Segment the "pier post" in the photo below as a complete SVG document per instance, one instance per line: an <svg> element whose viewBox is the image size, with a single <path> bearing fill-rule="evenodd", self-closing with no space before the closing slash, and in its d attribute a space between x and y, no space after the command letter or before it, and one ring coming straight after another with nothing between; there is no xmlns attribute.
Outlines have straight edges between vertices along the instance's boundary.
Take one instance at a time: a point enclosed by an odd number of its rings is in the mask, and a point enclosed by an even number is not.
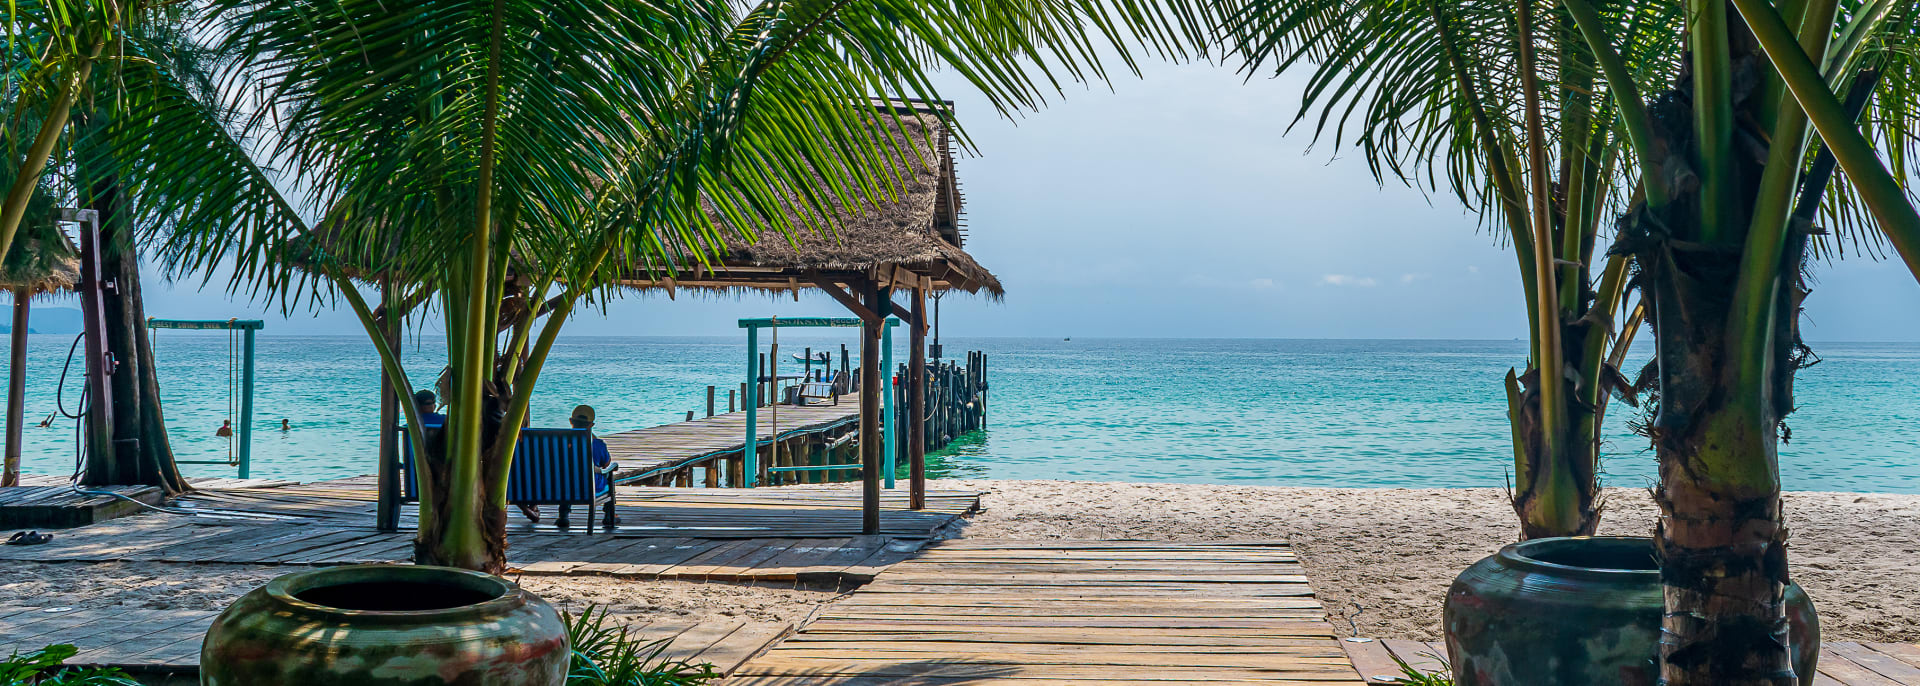
<svg viewBox="0 0 1920 686"><path fill-rule="evenodd" d="M715 415L716 403L716 387L711 385L707 387L706 402L706 416L710 418Z"/></svg>
<svg viewBox="0 0 1920 686"><path fill-rule="evenodd" d="M752 475L757 475L757 403L756 392L758 388L759 371L757 341L757 327L747 327L747 337L748 351L747 361L748 383L743 384L743 404L746 409L745 434L742 471L746 478L745 482L736 482L735 486L753 487L755 480Z"/></svg>
<svg viewBox="0 0 1920 686"><path fill-rule="evenodd" d="M875 536L880 530L880 461L883 449L879 424L880 420L882 383L879 376L887 371L880 365L880 344L889 297L876 280L869 279L861 285L869 316L863 317L861 338L860 423L859 448L862 482L862 534Z"/></svg>
<svg viewBox="0 0 1920 686"><path fill-rule="evenodd" d="M884 400L882 406L883 454L882 467L884 487L890 490L895 487L897 467L897 426L899 422L895 412L895 397L898 392L894 382L896 370L892 362L892 327L888 325L888 317L882 316L881 368L884 382L882 390ZM890 297L886 302L891 305Z"/></svg>
<svg viewBox="0 0 1920 686"><path fill-rule="evenodd" d="M237 477L241 479L250 478L250 454L253 417L253 396L255 369L254 361L255 345L255 329L248 328L243 331L242 395L240 401L240 415L237 436L239 441Z"/></svg>
<svg viewBox="0 0 1920 686"><path fill-rule="evenodd" d="M907 409L906 438L910 471L909 479L910 509L916 510L925 509L925 424L926 418L925 397L926 375L926 287L916 285L912 292Z"/></svg>

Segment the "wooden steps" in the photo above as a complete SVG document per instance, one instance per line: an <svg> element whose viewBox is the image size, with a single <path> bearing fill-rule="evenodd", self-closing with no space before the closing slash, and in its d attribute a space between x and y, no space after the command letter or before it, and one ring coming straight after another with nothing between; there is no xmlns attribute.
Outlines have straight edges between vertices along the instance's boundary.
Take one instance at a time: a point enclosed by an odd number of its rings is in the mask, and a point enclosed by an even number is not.
<svg viewBox="0 0 1920 686"><path fill-rule="evenodd" d="M1823 644L1814 684L1818 686L1920 686L1920 645L1892 643L1865 643L1837 641ZM1358 641L1343 640L1342 644L1357 669L1373 683L1384 684L1394 683L1403 671L1392 659L1397 657L1416 668L1430 673L1443 671L1440 659L1448 655L1444 642L1425 642L1406 640L1367 640Z"/></svg>
<svg viewBox="0 0 1920 686"><path fill-rule="evenodd" d="M745 665L728 683L762 686L890 684L1015 684L1035 686L1177 683L1343 686L1363 683L1336 642L1290 548L1277 542L1181 543L1126 541L1025 541L957 540L937 543L916 558L891 567L783 643Z"/></svg>

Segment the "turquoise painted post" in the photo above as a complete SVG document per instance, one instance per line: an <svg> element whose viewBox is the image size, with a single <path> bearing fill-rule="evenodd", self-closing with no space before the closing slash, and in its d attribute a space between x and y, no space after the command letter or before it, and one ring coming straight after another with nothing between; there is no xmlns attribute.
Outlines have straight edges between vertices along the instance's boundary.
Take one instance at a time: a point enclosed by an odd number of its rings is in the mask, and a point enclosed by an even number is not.
<svg viewBox="0 0 1920 686"><path fill-rule="evenodd" d="M251 436L253 424L254 368L255 344L255 329L248 328L244 330L243 372L242 376L243 394L241 400L240 415L238 465L237 477L241 479L250 478L250 456Z"/></svg>
<svg viewBox="0 0 1920 686"><path fill-rule="evenodd" d="M747 329L747 371L748 375L744 405L746 409L745 435L742 469L745 486L751 488L757 484L757 409L758 403L757 394L758 388L757 327L749 325Z"/></svg>
<svg viewBox="0 0 1920 686"><path fill-rule="evenodd" d="M895 394L891 336L892 326L898 321L890 317L883 321L881 351L882 360L881 364L882 376L885 381L882 388L883 404L883 461L884 487L892 490L895 486L896 456L896 418L894 412L894 398Z"/></svg>

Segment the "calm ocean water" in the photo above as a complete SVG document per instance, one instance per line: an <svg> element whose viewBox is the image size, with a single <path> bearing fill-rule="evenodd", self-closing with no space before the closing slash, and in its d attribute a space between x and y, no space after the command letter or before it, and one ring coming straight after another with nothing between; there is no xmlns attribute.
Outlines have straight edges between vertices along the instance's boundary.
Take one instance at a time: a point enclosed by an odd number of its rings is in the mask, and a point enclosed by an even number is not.
<svg viewBox="0 0 1920 686"><path fill-rule="evenodd" d="M949 338L947 351L984 350L990 355L990 427L932 457L932 472L939 476L1193 482L1330 486L1501 486L1511 466L1500 377L1525 357L1520 341L1400 341L1087 339L1075 340ZM1801 373L1792 442L1782 450L1782 473L1788 489L1917 493L1920 482L1920 344L1816 344L1822 363ZM253 475L311 480L369 473L374 469L377 372L372 348L361 337L260 336ZM667 423L704 406L704 386L736 386L744 373L744 343L739 337L705 338L573 338L560 341L541 380L533 424L559 425L573 404L594 403L606 431ZM223 334L166 331L157 339L166 413L180 459L225 459L229 446L213 432L227 415L227 339ZM65 474L74 465L73 423L64 419L45 429L33 424L55 410L55 390L71 336L34 335L30 341L26 470ZM1607 420L1605 476L1609 485L1642 486L1655 476L1653 455L1625 426L1634 410L1615 403ZM423 386L445 354L439 339L419 339L405 349ZM852 337L786 338L783 353L809 346L837 350ZM190 466L189 475L233 475L227 466ZM69 377L66 404L73 409L80 382Z"/></svg>

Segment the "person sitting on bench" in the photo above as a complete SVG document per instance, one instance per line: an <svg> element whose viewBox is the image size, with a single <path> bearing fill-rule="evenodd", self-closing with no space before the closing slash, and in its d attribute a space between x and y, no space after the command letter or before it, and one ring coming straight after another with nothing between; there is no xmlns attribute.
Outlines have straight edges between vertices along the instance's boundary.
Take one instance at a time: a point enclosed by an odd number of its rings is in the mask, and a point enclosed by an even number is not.
<svg viewBox="0 0 1920 686"><path fill-rule="evenodd" d="M604 522L608 528L619 525L613 495L614 487L608 474L595 473L595 490L606 489L609 495L605 510ZM595 410L589 405L582 404L576 407L570 417L570 425L576 429L591 430L596 420ZM604 469L612 462L610 451L603 440L595 436L591 442L591 458L595 467ZM555 526L563 529L571 526L570 518L571 505L559 504ZM540 518L538 507L522 505L520 509L524 515L537 524Z"/></svg>
<svg viewBox="0 0 1920 686"><path fill-rule="evenodd" d="M418 391L412 396L422 427L443 427L447 421L445 415L436 412L438 405L436 394L431 390L423 389Z"/></svg>

